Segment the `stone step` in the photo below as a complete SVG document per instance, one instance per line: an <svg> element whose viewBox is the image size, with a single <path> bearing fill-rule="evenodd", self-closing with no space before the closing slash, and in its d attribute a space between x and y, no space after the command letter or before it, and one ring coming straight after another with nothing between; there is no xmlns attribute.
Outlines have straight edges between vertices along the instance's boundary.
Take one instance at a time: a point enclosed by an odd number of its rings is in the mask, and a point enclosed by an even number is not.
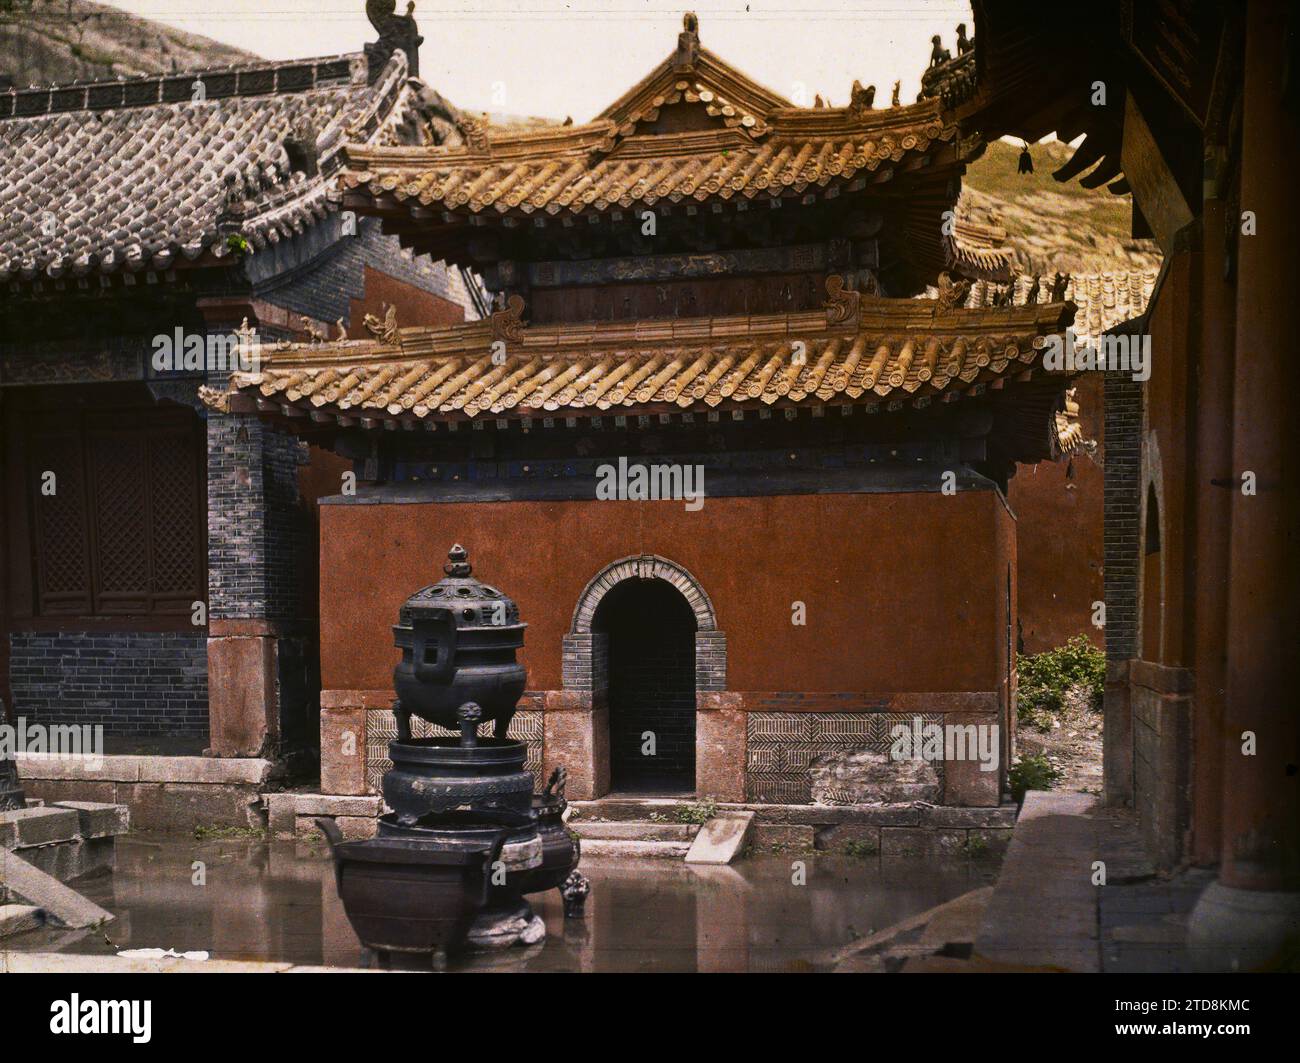
<svg viewBox="0 0 1300 1063"><path fill-rule="evenodd" d="M621 820L644 821L653 813L661 814L670 821L676 819L676 812L679 807L693 805L694 801L689 798L630 798L607 797L589 801L568 801L573 813L570 820L594 820L617 821Z"/></svg>
<svg viewBox="0 0 1300 1063"><path fill-rule="evenodd" d="M0 909L0 938L17 934L38 928L45 924L45 914L42 908L21 904L1 904Z"/></svg>
<svg viewBox="0 0 1300 1063"><path fill-rule="evenodd" d="M694 824L660 823L642 820L596 821L579 820L569 820L567 826L583 840L584 845L590 840L661 841L690 843L700 828Z"/></svg>
<svg viewBox="0 0 1300 1063"><path fill-rule="evenodd" d="M613 839L584 839L581 844L583 858L594 856L629 857L679 859L685 856L689 849L691 843L687 841L644 841Z"/></svg>

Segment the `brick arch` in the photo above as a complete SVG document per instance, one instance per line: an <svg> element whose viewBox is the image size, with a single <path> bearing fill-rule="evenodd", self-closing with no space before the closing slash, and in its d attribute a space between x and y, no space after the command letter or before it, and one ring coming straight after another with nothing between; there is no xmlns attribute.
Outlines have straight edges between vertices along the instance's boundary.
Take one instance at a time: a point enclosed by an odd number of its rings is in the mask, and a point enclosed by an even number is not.
<svg viewBox="0 0 1300 1063"><path fill-rule="evenodd" d="M716 615L711 601L701 585L685 568L670 560L656 555L635 555L620 559L606 566L589 581L579 598L572 619L570 634L590 634L595 614L601 600L613 587L627 579L661 579L675 587L685 598L694 613L698 632L717 631Z"/></svg>

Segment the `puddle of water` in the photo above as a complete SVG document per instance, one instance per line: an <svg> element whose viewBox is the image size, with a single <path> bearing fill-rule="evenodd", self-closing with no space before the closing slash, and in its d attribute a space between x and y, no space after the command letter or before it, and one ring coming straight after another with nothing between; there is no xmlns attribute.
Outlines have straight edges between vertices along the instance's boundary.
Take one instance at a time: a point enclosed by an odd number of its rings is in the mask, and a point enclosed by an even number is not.
<svg viewBox="0 0 1300 1063"><path fill-rule="evenodd" d="M696 868L675 860L583 859L582 868L593 884L584 920L565 920L557 892L528 898L547 926L545 946L453 959L449 969L602 972L800 971L814 969L827 952L992 881L997 867L989 861L927 861L761 855L723 868ZM204 950L215 959L260 960L351 967L374 965L351 930L335 891L331 864L324 852L299 844L136 835L119 839L116 872L82 883L81 891L119 917L102 930L83 932L41 930L10 941L8 947L106 955L123 948L170 948L179 952ZM802 859L807 884L795 885L793 864Z"/></svg>

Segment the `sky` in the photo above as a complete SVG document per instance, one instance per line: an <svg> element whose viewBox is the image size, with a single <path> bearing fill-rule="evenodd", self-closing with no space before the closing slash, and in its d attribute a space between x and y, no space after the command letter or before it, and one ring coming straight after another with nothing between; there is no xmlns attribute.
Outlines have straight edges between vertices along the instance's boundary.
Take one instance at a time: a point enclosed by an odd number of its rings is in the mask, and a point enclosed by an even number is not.
<svg viewBox="0 0 1300 1063"><path fill-rule="evenodd" d="M902 80L901 101L914 101L936 32L954 52L956 23L973 24L968 0L780 0L768 3L701 0L479 0L472 4L450 0L417 0L415 14L424 42L420 52L421 77L465 110L588 121L674 51L684 9L699 16L701 44L751 77L796 103L809 104L817 92L836 106L846 105L853 79L877 86L877 106L887 105L894 80ZM112 6L273 59L302 58L357 51L375 35L365 15L365 0L103 0Z"/></svg>

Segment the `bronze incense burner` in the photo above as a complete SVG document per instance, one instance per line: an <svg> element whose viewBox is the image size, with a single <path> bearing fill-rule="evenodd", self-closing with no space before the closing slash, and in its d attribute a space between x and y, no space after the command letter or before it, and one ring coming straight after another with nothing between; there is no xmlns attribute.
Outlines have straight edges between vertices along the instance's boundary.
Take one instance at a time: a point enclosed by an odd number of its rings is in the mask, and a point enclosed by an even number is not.
<svg viewBox="0 0 1300 1063"><path fill-rule="evenodd" d="M393 633L403 656L394 673L399 737L388 745L393 768L385 774L381 788L390 811L381 817L375 839L344 842L333 821L319 821L334 854L338 891L357 936L383 959L390 953L442 953L464 947L492 948L535 944L545 936L545 927L522 896L550 889L561 891L566 917L580 917L590 885L577 869L581 849L563 824L565 770L557 767L542 794L533 794L533 774L525 768L526 746L505 736L527 677L516 657L525 627L511 598L472 577L467 552L459 544L450 550L445 579L417 592L403 605ZM415 739L409 729L412 714L461 734ZM480 738L477 729L491 719L495 736Z"/></svg>

